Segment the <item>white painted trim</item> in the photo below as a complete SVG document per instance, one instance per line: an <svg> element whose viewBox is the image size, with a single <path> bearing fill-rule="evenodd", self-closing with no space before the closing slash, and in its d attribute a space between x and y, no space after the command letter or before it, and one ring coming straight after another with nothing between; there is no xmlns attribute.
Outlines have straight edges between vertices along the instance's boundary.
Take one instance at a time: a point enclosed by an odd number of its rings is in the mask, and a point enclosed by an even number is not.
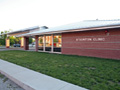
<svg viewBox="0 0 120 90"><path fill-rule="evenodd" d="M92 30L90 31L96 30L107 29L116 28L120 28L120 26L116 25L118 26L114 26L100 27L88 28L84 28L78 29L80 28L76 29L70 29L58 31L45 32L41 33L29 34L28 36L40 35L47 34L56 34L68 32L72 32L83 31L88 31ZM19 35L16 37L25 36L23 35ZM27 35L26 34L26 36L27 36Z"/></svg>
<svg viewBox="0 0 120 90"><path fill-rule="evenodd" d="M120 49L116 49L104 48L84 48L72 47L61 47L64 48L68 48L81 49L89 49L102 50L120 50Z"/></svg>
<svg viewBox="0 0 120 90"><path fill-rule="evenodd" d="M45 51L46 40L46 36L44 34L43 39L44 40L43 47L43 51Z"/></svg>
<svg viewBox="0 0 120 90"><path fill-rule="evenodd" d="M38 50L38 52L44 52L51 53L62 54L62 52L56 52L46 51L42 51Z"/></svg>
<svg viewBox="0 0 120 90"><path fill-rule="evenodd" d="M109 37L106 35L98 35L94 36L77 36L65 37L63 38L72 38L75 37L73 38L85 37ZM120 35L109 35L110 37L113 36L120 36Z"/></svg>
<svg viewBox="0 0 120 90"><path fill-rule="evenodd" d="M78 42L64 42L67 43L118 43L119 45L120 42L97 42L93 41L95 42L91 41L93 42L89 41L87 42L85 41L82 41Z"/></svg>
<svg viewBox="0 0 120 90"><path fill-rule="evenodd" d="M52 36L52 41L51 52L54 52L53 48L54 50L54 35L52 33L51 38Z"/></svg>

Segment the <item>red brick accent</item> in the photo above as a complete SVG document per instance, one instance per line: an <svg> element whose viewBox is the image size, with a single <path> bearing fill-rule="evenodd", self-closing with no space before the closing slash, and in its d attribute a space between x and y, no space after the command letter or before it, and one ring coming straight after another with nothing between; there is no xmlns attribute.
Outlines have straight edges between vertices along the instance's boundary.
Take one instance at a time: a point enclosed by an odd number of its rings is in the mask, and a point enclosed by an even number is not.
<svg viewBox="0 0 120 90"><path fill-rule="evenodd" d="M21 48L24 48L24 46L21 46Z"/></svg>
<svg viewBox="0 0 120 90"><path fill-rule="evenodd" d="M69 48L62 48L62 54L69 54L74 55L87 56L97 57L104 58L118 59L120 59L120 50L108 50L94 49L83 49Z"/></svg>
<svg viewBox="0 0 120 90"><path fill-rule="evenodd" d="M6 46L6 48L11 48L8 46Z"/></svg>
<svg viewBox="0 0 120 90"><path fill-rule="evenodd" d="M35 40L36 44L35 49L37 53L38 50L38 36L35 36Z"/></svg>
<svg viewBox="0 0 120 90"><path fill-rule="evenodd" d="M79 32L65 33L62 34L62 54L69 54L74 55L89 56L98 57L105 58L120 59L120 30L119 28L117 29L107 29L109 34L107 34L106 35L105 30L88 31ZM97 41L95 40L99 38L103 38L103 41L97 40ZM92 40L83 40L84 38L90 39Z"/></svg>
<svg viewBox="0 0 120 90"><path fill-rule="evenodd" d="M29 50L29 37L24 37L24 50Z"/></svg>

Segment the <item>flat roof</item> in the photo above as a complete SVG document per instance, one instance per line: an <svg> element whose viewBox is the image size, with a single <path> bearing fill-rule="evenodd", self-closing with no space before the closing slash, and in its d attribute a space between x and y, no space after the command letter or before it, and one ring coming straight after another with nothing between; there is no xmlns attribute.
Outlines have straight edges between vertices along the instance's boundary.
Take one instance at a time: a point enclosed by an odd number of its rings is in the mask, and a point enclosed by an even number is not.
<svg viewBox="0 0 120 90"><path fill-rule="evenodd" d="M34 35L32 36L37 35L45 34L58 33L68 32L75 31L82 31L95 30L100 29L111 28L120 27L120 19L116 19L118 20L87 20L75 23L64 25L60 26L47 29L45 29L29 33L25 34L18 35L18 37L23 36L31 36Z"/></svg>

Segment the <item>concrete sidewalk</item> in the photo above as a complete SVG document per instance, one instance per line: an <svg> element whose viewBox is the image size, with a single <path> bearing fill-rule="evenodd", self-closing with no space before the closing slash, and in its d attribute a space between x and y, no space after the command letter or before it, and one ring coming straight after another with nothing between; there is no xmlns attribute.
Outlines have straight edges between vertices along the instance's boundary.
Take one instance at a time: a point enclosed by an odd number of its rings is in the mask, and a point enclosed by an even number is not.
<svg viewBox="0 0 120 90"><path fill-rule="evenodd" d="M58 79L53 78L49 76L42 74L26 68L19 66L15 64L10 63L6 61L0 59L0 72L13 81L24 89L27 90L87 90L87 89L74 85Z"/></svg>

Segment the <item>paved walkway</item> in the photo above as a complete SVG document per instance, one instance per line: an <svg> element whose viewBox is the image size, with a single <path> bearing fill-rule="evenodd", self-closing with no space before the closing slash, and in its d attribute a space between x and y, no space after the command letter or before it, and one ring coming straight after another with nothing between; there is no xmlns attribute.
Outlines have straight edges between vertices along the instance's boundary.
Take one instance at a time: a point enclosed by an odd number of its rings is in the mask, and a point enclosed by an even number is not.
<svg viewBox="0 0 120 90"><path fill-rule="evenodd" d="M6 61L0 59L0 72L13 81L24 89L27 90L87 90L87 89L74 85L58 79L53 78L49 76L42 74L26 68L19 66L15 64L10 63Z"/></svg>

